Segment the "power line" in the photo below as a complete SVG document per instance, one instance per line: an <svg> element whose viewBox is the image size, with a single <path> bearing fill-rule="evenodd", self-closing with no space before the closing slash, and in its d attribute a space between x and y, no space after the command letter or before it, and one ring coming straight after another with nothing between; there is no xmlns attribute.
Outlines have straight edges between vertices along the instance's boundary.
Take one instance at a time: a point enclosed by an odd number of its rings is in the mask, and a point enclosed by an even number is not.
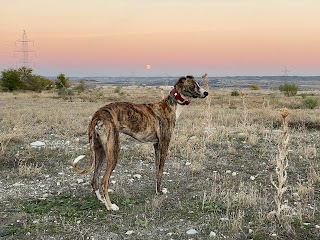
<svg viewBox="0 0 320 240"><path fill-rule="evenodd" d="M14 51L19 53L21 57L21 60L16 63L17 67L18 65L22 67L29 68L32 64L33 66L35 65L34 62L30 61L29 58L29 53L35 53L35 51L29 50L29 44L31 41L34 47L34 41L28 39L25 29L23 32L22 39L16 41L16 46L18 42L21 47L18 49L20 50Z"/></svg>

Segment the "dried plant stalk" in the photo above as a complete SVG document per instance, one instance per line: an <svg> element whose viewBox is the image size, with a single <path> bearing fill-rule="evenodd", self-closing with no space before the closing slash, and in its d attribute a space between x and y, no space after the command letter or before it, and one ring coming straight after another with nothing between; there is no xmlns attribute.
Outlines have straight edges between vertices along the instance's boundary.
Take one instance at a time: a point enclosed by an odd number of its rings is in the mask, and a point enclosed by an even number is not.
<svg viewBox="0 0 320 240"><path fill-rule="evenodd" d="M288 129L288 120L289 110L286 108L281 109L282 120L283 124L283 132L280 139L278 146L278 155L276 159L276 166L275 170L277 177L275 181L271 173L270 178L271 184L275 187L276 191L274 197L274 201L276 205L276 209L269 214L275 214L278 219L280 220L281 212L286 209L291 209L288 205L282 203L282 198L284 193L287 189L287 173L286 169L288 166L288 157L287 159L288 149L289 136Z"/></svg>
<svg viewBox="0 0 320 240"><path fill-rule="evenodd" d="M241 90L240 95L242 100L243 108L243 112L242 119L243 127L246 127L248 122L248 110L245 97L246 95L246 93L242 91Z"/></svg>

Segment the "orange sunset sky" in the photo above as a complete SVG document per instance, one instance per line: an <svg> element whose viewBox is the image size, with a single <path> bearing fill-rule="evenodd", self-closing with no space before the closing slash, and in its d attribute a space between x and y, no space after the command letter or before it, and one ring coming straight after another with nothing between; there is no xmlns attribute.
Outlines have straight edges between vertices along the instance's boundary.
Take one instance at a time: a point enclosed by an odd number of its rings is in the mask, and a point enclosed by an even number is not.
<svg viewBox="0 0 320 240"><path fill-rule="evenodd" d="M29 43L29 50L33 50L36 54L29 52L29 60L35 63L34 73L49 76L57 76L60 72L69 76L179 76L189 74L198 76L206 72L211 76L256 75L281 75L286 66L290 75L320 75L320 0L148 0L57 0L53 1L37 0L2 0L0 10L0 71L10 68L15 68L21 57L18 52L21 48L21 43L17 42L25 29L29 39L35 41ZM151 65L151 69L146 69L147 64Z"/></svg>

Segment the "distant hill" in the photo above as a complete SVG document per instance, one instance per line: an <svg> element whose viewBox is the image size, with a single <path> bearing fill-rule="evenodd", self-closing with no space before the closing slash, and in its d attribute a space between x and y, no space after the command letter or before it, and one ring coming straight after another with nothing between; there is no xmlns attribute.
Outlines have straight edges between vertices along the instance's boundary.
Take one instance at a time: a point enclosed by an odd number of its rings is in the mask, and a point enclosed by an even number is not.
<svg viewBox="0 0 320 240"><path fill-rule="evenodd" d="M320 90L320 76L254 76L228 76L224 77L208 77L210 87L217 88L248 88L251 84L255 84L259 85L261 89L269 89L273 90L278 89L279 85L285 82L285 81L297 84L300 90ZM132 85L153 86L174 85L179 77L169 76L163 77L68 77L73 81L86 80L98 85L100 84L125 85ZM201 83L201 77L197 77L200 83Z"/></svg>

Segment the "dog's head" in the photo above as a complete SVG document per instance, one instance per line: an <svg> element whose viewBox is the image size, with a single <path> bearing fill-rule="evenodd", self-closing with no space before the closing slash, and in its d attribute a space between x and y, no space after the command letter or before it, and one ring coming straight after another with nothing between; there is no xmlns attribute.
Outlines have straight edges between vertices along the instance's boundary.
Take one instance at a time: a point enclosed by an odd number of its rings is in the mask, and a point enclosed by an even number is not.
<svg viewBox="0 0 320 240"><path fill-rule="evenodd" d="M208 96L208 92L203 89L195 79L193 76L187 75L189 76L184 77L184 76L179 78L178 82L176 83L174 87L176 88L179 93L186 97L201 98L206 98L204 97Z"/></svg>

